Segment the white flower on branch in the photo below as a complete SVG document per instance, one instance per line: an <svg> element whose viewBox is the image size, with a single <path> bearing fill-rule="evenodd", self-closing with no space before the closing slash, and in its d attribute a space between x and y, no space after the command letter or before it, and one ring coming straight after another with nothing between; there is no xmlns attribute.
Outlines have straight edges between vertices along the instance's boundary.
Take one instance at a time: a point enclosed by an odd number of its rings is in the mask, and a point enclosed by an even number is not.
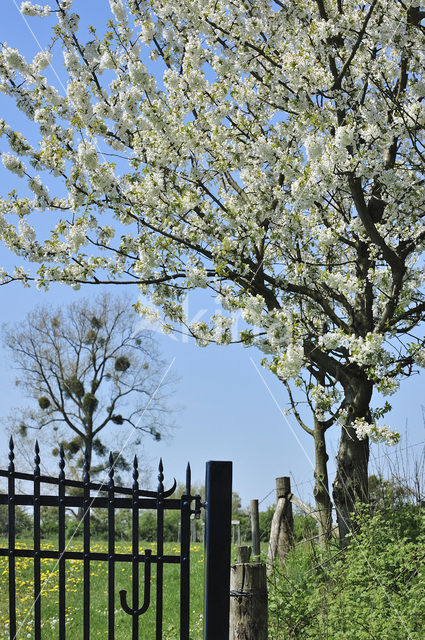
<svg viewBox="0 0 425 640"><path fill-rule="evenodd" d="M353 424L355 430L358 438L361 439L368 437L374 442L379 443L384 443L390 445L396 445L400 438L400 435L397 431L393 430L388 426L379 426L375 423L370 423L363 419L357 418Z"/></svg>
<svg viewBox="0 0 425 640"><path fill-rule="evenodd" d="M18 176L23 177L24 173L25 173L26 169L25 165L19 160L19 158L14 155L7 153L1 153L1 157L3 165L10 171L17 174Z"/></svg>
<svg viewBox="0 0 425 640"><path fill-rule="evenodd" d="M51 61L51 53L48 51L39 51L35 56L32 63L33 68L39 73L45 70L49 65Z"/></svg>
<svg viewBox="0 0 425 640"><path fill-rule="evenodd" d="M51 8L47 5L41 5L35 4L29 1L22 2L20 7L20 11L23 15L32 16L45 17L50 14Z"/></svg>

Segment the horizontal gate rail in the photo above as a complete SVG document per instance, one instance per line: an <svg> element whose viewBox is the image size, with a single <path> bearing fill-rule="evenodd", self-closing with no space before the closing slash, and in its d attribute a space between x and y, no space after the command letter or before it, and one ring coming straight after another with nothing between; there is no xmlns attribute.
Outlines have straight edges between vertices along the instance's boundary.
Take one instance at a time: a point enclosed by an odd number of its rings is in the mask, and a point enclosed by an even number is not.
<svg viewBox="0 0 425 640"><path fill-rule="evenodd" d="M80 496L65 496L62 503L60 502L60 498L56 496L40 496L39 501L40 506L50 506L57 507L61 504L67 507L72 507L77 508L82 505L84 499ZM22 495L16 494L14 500L14 505L25 506L34 506L34 495ZM137 498L137 508L140 510L155 510L157 505L157 501L144 498ZM90 508L108 508L108 497L90 497ZM131 509L133 504L132 498L116 498L114 501L116 508L122 508ZM165 510L180 510L181 504L179 499L167 499L163 501ZM0 494L0 504L8 504L8 499L7 494Z"/></svg>
<svg viewBox="0 0 425 640"><path fill-rule="evenodd" d="M14 548L13 553L14 557L31 558L36 557L36 553L39 553L39 557L45 559L54 559L59 560L62 556L64 560L84 560L85 552L69 551L62 552L53 550L41 550L36 552L31 549L22 549ZM134 556L130 553L124 554L115 553L111 555L105 552L94 552L90 551L86 556L92 561L106 561L111 558L116 562L131 562ZM180 564L180 557L176 555L163 555L161 561L165 563L176 564ZM0 556L9 556L10 554L8 549L0 548ZM150 562L154 564L158 561L157 555L150 555ZM144 563L144 557L140 555L136 560L140 563Z"/></svg>
<svg viewBox="0 0 425 640"><path fill-rule="evenodd" d="M12 476L17 480L24 480L33 482L34 478L34 474L14 471ZM108 492L108 482L102 483L90 482L90 490L95 491ZM40 483L44 484L59 485L60 480L51 476L43 475L39 476ZM62 484L66 487L83 488L84 483L80 481L65 479ZM137 495L140 496L157 498L157 491L145 490L141 489L137 491ZM116 494L134 495L132 489L118 486L113 489ZM170 489L164 492L164 497L167 497L176 491L176 482ZM0 477L8 478L10 473L8 470L0 469Z"/></svg>

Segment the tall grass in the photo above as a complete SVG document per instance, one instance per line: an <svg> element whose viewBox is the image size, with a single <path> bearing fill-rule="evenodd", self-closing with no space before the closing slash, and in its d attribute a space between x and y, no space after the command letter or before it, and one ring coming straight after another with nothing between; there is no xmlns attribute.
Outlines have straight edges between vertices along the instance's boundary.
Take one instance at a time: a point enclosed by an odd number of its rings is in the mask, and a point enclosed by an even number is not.
<svg viewBox="0 0 425 640"><path fill-rule="evenodd" d="M357 525L347 549L341 550L336 545L325 551L317 548L314 542L300 544L288 554L286 566L275 571L269 583L269 640L425 640L425 513L413 504L393 504L374 513L370 506L359 507L356 518Z"/></svg>
<svg viewBox="0 0 425 640"><path fill-rule="evenodd" d="M33 561L29 558L16 558L17 621L18 631L16 640L32 640L34 636L33 609ZM83 562L78 560L67 560L66 565L66 621L67 637L77 640L83 637ZM90 610L91 638L104 640L107 636L108 593L107 588L107 562L92 562L90 578ZM41 597L43 635L46 639L58 637L58 568L56 560L42 559L41 564L43 589ZM176 640L179 635L179 605L180 599L179 564L164 566L164 640ZM191 552L191 640L202 640L202 628L204 559L202 544L192 544ZM116 563L115 606L116 640L128 640L131 636L131 617L121 609L118 593L120 589L126 589L131 607L131 563ZM9 621L8 602L8 559L0 557L0 639L5 640L9 637L8 628ZM151 604L147 612L140 617L140 640L155 640L155 607L156 571L153 565L151 583ZM180 550L178 544L165 543L165 553L178 555ZM107 542L102 541L91 544L92 552L107 551ZM131 546L127 543L116 543L116 553L131 553ZM68 550L82 551L82 542L74 541ZM156 550L155 544L142 542L140 548ZM55 549L54 542L43 541L43 549ZM31 548L31 542L20 541L17 545L21 548ZM140 592L143 599L143 566L140 572ZM6 541L0 541L3 547Z"/></svg>

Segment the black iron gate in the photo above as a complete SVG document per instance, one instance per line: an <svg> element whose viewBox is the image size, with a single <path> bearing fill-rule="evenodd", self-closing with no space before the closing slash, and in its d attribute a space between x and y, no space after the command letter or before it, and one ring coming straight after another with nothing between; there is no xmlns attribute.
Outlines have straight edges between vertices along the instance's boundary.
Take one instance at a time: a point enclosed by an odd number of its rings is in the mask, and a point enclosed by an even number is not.
<svg viewBox="0 0 425 640"><path fill-rule="evenodd" d="M116 563L132 563L131 597L126 589L119 592L120 607L132 618L131 640L144 640L142 616L148 610L151 600L155 598L156 640L163 639L163 616L164 564L178 564L180 569L180 640L190 640L190 551L191 517L200 518L201 508L206 510L205 539L205 579L204 640L228 640L230 541L231 523L232 464L228 462L208 462L206 470L206 499L203 505L200 495L191 495L191 473L189 464L186 470L186 490L180 499L171 498L177 483L165 490L162 460L159 465L157 491L140 490L137 456L133 464L133 483L131 488L116 486L114 480L114 462L110 454L108 480L101 484L91 481L87 459L85 461L83 482L66 478L64 450L60 449L58 479L41 474L39 448L36 442L33 474L15 471L13 439L10 439L9 465L7 470L0 470L0 477L7 478L7 493L0 495L0 505L8 505L8 536L7 547L0 547L0 556L8 557L9 640L17 640L26 637L18 625L16 606L16 558L29 557L33 563L33 603L29 609L33 618L34 640L52 640L51 629L44 635L41 596L43 585L41 560L47 558L56 560L58 571L58 640L66 640L66 605L67 561L76 560L83 562L83 640L90 640L90 562L107 562L108 588L108 640L115 639L116 583ZM167 510L178 510L180 514L180 553L173 555L164 553L164 515ZM32 507L33 521L33 549L18 548L16 534L16 506ZM139 512L147 509L156 511L156 554L148 549L141 552L139 545ZM97 509L107 510L108 552L93 551L91 547L91 528L90 513ZM82 510L83 551L71 550L66 540L65 511L70 508ZM41 507L57 507L57 549L43 549L41 543ZM120 509L131 510L132 548L130 553L117 553L116 548L116 512ZM31 482L32 494L17 492L17 481ZM152 567L156 567L155 593L151 595ZM143 573L143 603L139 594L141 573ZM41 491L44 486L56 487L54 493Z"/></svg>

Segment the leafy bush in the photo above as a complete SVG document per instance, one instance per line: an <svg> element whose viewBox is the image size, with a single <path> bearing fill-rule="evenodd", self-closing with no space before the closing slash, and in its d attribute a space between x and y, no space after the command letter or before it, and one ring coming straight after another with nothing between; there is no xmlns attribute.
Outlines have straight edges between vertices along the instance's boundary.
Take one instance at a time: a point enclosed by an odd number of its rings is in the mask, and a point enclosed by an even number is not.
<svg viewBox="0 0 425 640"><path fill-rule="evenodd" d="M313 517L309 516L304 513L296 511L293 516L294 526L294 542L300 542L303 540L309 540L318 534L318 526L317 522Z"/></svg>
<svg viewBox="0 0 425 640"><path fill-rule="evenodd" d="M396 509L386 509L370 517L369 508L362 508L357 518L358 528L345 552L335 548L326 552L320 551L312 544L301 544L290 554L284 572L273 576L270 586L270 617L273 640L287 640L329 638L333 640L371 640L375 638L390 640L405 638L412 640L423 640L425 631L425 518L421 510L410 505L401 505Z"/></svg>
<svg viewBox="0 0 425 640"><path fill-rule="evenodd" d="M15 535L24 537L32 534L33 522L32 518L27 511L18 505L15 508ZM7 505L0 505L0 536L6 536L8 533L8 509Z"/></svg>

